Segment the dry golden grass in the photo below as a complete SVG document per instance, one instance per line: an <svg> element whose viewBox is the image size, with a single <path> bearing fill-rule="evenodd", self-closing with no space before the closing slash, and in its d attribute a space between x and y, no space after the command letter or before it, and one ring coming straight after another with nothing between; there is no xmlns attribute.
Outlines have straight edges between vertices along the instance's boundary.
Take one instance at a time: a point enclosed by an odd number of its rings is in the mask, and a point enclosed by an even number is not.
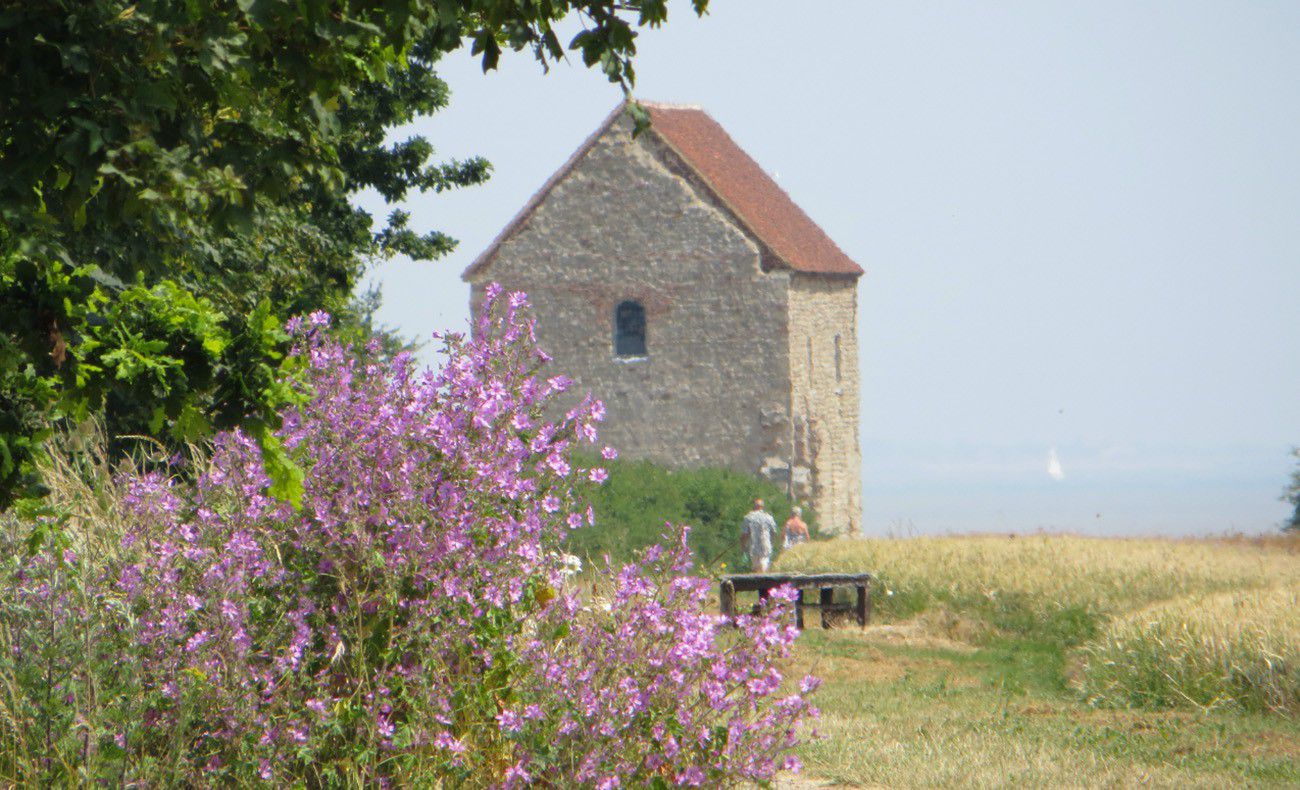
<svg viewBox="0 0 1300 790"><path fill-rule="evenodd" d="M1085 693L1097 701L1160 707L1188 704L1209 707L1239 707L1300 715L1300 584L1292 584L1233 593L1183 598L1149 607L1110 621L1102 635L1085 646L1082 682Z"/></svg>
<svg viewBox="0 0 1300 790"><path fill-rule="evenodd" d="M999 536L978 536L889 539L846 539L802 545L780 557L777 564L780 569L812 571L873 571L881 581L876 598L885 608L898 607L901 615L929 608L915 597L963 603L1017 599L1017 604L1038 612L1074 607L1101 615L1119 614L1155 602L1184 596L1256 588L1300 579L1300 564L1285 552L1245 540L1234 541L1092 538L1065 535ZM900 604L890 601L890 593L905 598Z"/></svg>
<svg viewBox="0 0 1300 790"><path fill-rule="evenodd" d="M58 433L50 440L47 454L39 460L41 479L49 490L46 502L67 521L57 530L77 554L114 554L119 548L122 492L116 472L106 455L102 427L88 423L78 430ZM33 529L32 521L21 516L15 508L0 514L0 539L13 545L21 545ZM124 471L129 468L124 461L120 469Z"/></svg>
<svg viewBox="0 0 1300 790"><path fill-rule="evenodd" d="M1246 545L1267 550L1292 554L1300 554L1300 531L1289 531L1260 535L1244 535L1240 534L1230 535L1214 538L1213 541L1233 545Z"/></svg>

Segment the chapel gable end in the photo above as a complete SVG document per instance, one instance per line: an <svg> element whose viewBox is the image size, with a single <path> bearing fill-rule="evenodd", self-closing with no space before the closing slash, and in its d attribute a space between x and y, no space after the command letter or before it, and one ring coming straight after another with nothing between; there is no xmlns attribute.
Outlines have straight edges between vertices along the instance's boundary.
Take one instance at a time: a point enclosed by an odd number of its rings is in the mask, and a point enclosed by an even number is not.
<svg viewBox="0 0 1300 790"><path fill-rule="evenodd" d="M464 274L477 306L488 281L528 293L536 317L538 343L552 358L547 366L574 379L573 398L592 393L606 404L602 439L626 456L672 466L724 466L767 477L817 508L823 530L833 533L856 532L861 522L857 409L856 283L862 272L710 116L695 108L648 104L653 126L638 137L621 107L612 113L530 200Z"/></svg>

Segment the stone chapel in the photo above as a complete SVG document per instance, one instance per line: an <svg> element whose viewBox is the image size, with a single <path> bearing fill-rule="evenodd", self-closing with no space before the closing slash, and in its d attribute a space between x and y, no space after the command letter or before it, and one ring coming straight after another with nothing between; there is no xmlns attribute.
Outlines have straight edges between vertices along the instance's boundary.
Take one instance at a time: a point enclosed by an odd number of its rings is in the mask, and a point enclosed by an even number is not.
<svg viewBox="0 0 1300 790"><path fill-rule="evenodd" d="M861 525L858 346L855 290L863 272L703 110L693 107L643 103L653 121L649 130L635 138L624 105L615 109L464 272L476 309L488 282L527 292L537 317L539 345L552 356L551 368L574 379L573 393L593 392L607 406L601 439L629 458L643 458L674 467L722 465L765 476L816 508L823 534L857 534Z"/></svg>

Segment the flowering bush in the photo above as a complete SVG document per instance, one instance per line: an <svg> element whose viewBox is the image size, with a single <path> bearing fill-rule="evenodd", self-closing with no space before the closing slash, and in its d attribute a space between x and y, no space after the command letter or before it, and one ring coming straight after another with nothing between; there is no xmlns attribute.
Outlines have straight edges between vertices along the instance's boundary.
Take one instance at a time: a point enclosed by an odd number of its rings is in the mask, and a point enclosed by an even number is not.
<svg viewBox="0 0 1300 790"><path fill-rule="evenodd" d="M522 296L491 289L475 338L444 336L445 364L436 372L418 372L409 356L386 364L329 340L323 314L293 323L295 353L312 396L285 418L278 437L307 470L300 508L268 495L270 480L254 439L237 432L219 437L207 467L190 483L154 472L126 480L121 531L111 551L93 551L71 521L31 557L13 551L1 598L0 714L17 724L0 734L0 779L14 782L99 780L151 783L427 783L516 786L535 781L607 787L648 784L714 785L768 779L783 765L811 708L800 693L783 693L778 664L795 636L777 606L728 630L707 612L707 582L688 577L684 545L655 550L615 573L607 610L565 590L564 536L594 519L572 490L579 477L599 481L604 470L575 468L570 458L576 444L595 443L603 406L588 397L556 423L543 418L547 405L569 382L537 374L546 357L537 348Z"/></svg>
<svg viewBox="0 0 1300 790"><path fill-rule="evenodd" d="M573 594L545 610L535 631L512 639L530 670L516 689L515 702L502 711L502 728L516 734L514 776L561 784L576 782L604 787L649 785L656 781L685 786L715 786L739 779L767 780L779 769L798 770L798 759L788 753L798 742L798 726L813 710L803 696L818 685L816 678L804 678L798 692L778 697L784 679L777 667L796 635L792 613L793 589L779 588L770 600L773 609L759 616L741 615L735 634L707 610L713 587L708 580L687 576L691 563L684 530L670 551L656 545L613 575L611 595L588 608Z"/></svg>

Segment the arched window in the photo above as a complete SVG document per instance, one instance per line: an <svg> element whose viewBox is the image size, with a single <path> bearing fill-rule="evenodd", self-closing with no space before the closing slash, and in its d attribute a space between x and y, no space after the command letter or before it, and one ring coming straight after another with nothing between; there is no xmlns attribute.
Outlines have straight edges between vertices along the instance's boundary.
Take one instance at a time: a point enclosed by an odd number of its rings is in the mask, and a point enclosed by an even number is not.
<svg viewBox="0 0 1300 790"><path fill-rule="evenodd" d="M614 313L614 352L617 357L640 357L646 355L646 325L644 308L638 301L629 300L618 303Z"/></svg>

